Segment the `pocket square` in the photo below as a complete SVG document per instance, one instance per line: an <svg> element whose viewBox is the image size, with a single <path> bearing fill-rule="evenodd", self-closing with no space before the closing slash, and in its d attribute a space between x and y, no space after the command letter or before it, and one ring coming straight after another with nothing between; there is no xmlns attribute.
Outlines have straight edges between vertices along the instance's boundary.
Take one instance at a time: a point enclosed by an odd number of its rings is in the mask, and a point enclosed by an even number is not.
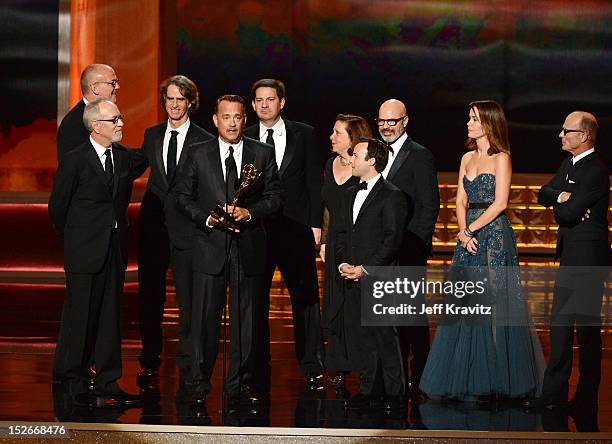
<svg viewBox="0 0 612 444"><path fill-rule="evenodd" d="M570 179L568 179L568 183L571 184L575 184L576 182Z"/></svg>

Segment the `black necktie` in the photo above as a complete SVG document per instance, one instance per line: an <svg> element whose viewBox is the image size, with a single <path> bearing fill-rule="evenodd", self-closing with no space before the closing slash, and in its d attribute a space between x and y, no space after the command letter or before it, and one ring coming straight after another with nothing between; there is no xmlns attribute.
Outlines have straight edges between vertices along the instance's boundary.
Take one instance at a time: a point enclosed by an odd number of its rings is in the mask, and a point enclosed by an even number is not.
<svg viewBox="0 0 612 444"><path fill-rule="evenodd" d="M236 185L237 177L237 168L234 156L233 157L234 149L232 146L229 146L229 154L225 161L226 171L226 181L228 193L228 201L233 197L234 191Z"/></svg>
<svg viewBox="0 0 612 444"><path fill-rule="evenodd" d="M105 162L104 166L106 179L107 180L107 184L112 191L113 185L114 176L113 169L113 164L111 154L111 150L112 149L108 148L105 151Z"/></svg>
<svg viewBox="0 0 612 444"><path fill-rule="evenodd" d="M177 161L177 139L178 131L170 130L171 136L168 147L167 160L167 178L169 182L173 179L175 173Z"/></svg>
<svg viewBox="0 0 612 444"><path fill-rule="evenodd" d="M274 130L272 129L267 129L267 137L265 142L273 147L275 147L275 143L273 137Z"/></svg>

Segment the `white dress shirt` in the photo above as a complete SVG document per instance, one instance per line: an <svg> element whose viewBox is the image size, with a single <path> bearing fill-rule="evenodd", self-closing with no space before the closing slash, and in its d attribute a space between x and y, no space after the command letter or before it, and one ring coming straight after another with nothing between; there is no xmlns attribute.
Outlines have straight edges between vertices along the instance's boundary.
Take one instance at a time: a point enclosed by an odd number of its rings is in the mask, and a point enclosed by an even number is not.
<svg viewBox="0 0 612 444"><path fill-rule="evenodd" d="M100 161L102 165L103 170L105 171L105 163L106 157L105 153L107 148L102 146L98 143L90 136L90 139L89 137L90 142L93 146ZM110 147L111 151L111 158L113 165L115 164L114 160L114 156L112 150L112 143Z"/></svg>
<svg viewBox="0 0 612 444"><path fill-rule="evenodd" d="M106 171L105 166L106 157L105 153L107 148L99 144L90 136L90 142L94 148L99 159L102 165L103 170ZM112 143L110 147L111 158L113 166L115 165L113 152L112 147ZM114 229L118 227L118 223L115 221Z"/></svg>
<svg viewBox="0 0 612 444"><path fill-rule="evenodd" d="M358 190L356 194L354 203L353 204L353 211L352 215L353 221L354 224L362 207L364 202L374 186L381 177L381 174L378 174L366 182L367 184L367 189L363 190Z"/></svg>
<svg viewBox="0 0 612 444"><path fill-rule="evenodd" d="M241 176L242 162L243 142L243 138L237 143L231 145L219 138L218 137L221 162L224 180L226 180L226 170L225 161L229 156L229 147L232 146L234 150L233 154L237 168L237 177L240 178Z"/></svg>
<svg viewBox="0 0 612 444"><path fill-rule="evenodd" d="M386 179L388 175L393 163L404 143L407 140L408 136L405 131L397 140L390 145L393 151L394 152L389 151L389 155L387 164L385 168L381 174Z"/></svg>
<svg viewBox="0 0 612 444"><path fill-rule="evenodd" d="M595 151L594 147L582 153L577 156L572 157L572 165L576 165L577 162L589 155ZM562 203L561 200L561 196L563 192L559 194L557 199L557 203ZM566 180L569 180L569 174L566 175ZM570 180L570 183L574 183L574 182Z"/></svg>
<svg viewBox="0 0 612 444"><path fill-rule="evenodd" d="M270 128L266 127L260 121L259 126L259 137L260 141L265 143L268 136L268 129L272 129L274 131L273 134L276 161L278 169L280 169L285 151L286 147L286 129L285 124L282 118L278 118L280 119Z"/></svg>
<svg viewBox="0 0 612 444"><path fill-rule="evenodd" d="M164 137L163 144L163 152L162 150L164 167L167 174L167 162L169 142L171 137L171 131L177 131L177 146L176 161L178 165L182 151L187 133L190 126L190 121L188 118L187 121L177 128L172 128L168 120L168 122Z"/></svg>

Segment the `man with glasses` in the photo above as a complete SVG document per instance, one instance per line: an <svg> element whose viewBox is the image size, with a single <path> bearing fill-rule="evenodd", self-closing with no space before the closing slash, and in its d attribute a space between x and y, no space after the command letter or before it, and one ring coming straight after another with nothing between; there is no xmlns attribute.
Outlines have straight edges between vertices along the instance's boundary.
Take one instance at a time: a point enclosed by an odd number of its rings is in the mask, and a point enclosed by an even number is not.
<svg viewBox="0 0 612 444"><path fill-rule="evenodd" d="M58 129L57 138L58 163L64 154L80 145L88 139L90 134L85 127L83 123L83 114L85 107L89 102L100 98L107 99L116 104L116 95L117 91L120 87L118 79L113 68L108 65L102 64L93 64L86 67L81 74L80 82L83 99L78 102L64 117Z"/></svg>
<svg viewBox="0 0 612 444"><path fill-rule="evenodd" d="M601 377L601 363L602 347L600 315L605 274L601 275L602 267L610 265L611 255L608 240L608 209L610 182L607 168L595 152L598 124L594 116L588 112L576 111L568 115L559 134L562 149L573 155L564 160L556 174L539 192L538 201L541 205L553 208L555 219L559 225L556 256L560 258L560 271L555 284L551 317L550 336L551 350L540 399L527 403L531 407L542 408L564 405L567 401L572 364L574 325L576 330L579 349L579 378L575 394L570 403L570 413L576 415L587 412L593 422L590 431L596 428L598 390Z"/></svg>
<svg viewBox="0 0 612 444"><path fill-rule="evenodd" d="M189 363L187 341L191 311L192 269L192 250L195 227L194 223L178 211L174 198L170 195L184 165L189 152L195 143L213 139L215 137L192 122L189 117L199 108L199 92L194 82L182 75L175 75L163 81L160 86L161 105L167 116L167 121L145 130L142 151L151 170L140 210L138 259L140 327L142 348L139 360L142 369L137 378L137 385L149 393L155 393L159 390L158 379L158 370L161 364L160 356L163 342L162 324L166 291L166 272L171 261L179 310L179 341L176 358L179 369L180 384L184 381Z"/></svg>
<svg viewBox="0 0 612 444"><path fill-rule="evenodd" d="M127 208L130 201L134 171L131 156L123 146L117 144L122 138L123 118L115 104L109 99L96 99L85 106L83 117L84 126L91 132L88 140L64 155L60 160L49 203L49 212L54 226L63 241L66 279L66 299L64 304L54 363L55 377L61 380L73 403L80 405L139 404L139 398L120 389L117 383L122 374L120 320L120 301L127 263ZM88 392L90 382L89 367L90 362L96 367L93 393Z"/></svg>
<svg viewBox="0 0 612 444"><path fill-rule="evenodd" d="M435 162L431 151L411 139L406 132L406 127L409 121L404 103L394 98L384 102L380 107L376 121L380 135L384 141L391 145L388 162L382 173L383 177L403 192L408 206L408 217L404 233L402 247L399 252L399 265L404 266L425 266L431 251L433 233L439 210L439 194ZM412 353L410 364L410 377L407 384L411 396L419 401L423 400L424 395L418 388L420 380L429 352L429 329L424 319L423 325L398 328L405 362Z"/></svg>

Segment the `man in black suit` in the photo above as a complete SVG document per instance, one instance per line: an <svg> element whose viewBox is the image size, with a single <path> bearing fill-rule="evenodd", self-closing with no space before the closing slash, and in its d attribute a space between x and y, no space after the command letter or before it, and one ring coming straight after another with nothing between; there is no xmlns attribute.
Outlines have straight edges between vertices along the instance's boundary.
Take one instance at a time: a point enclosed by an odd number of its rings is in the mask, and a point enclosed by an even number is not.
<svg viewBox="0 0 612 444"><path fill-rule="evenodd" d="M391 145L389 161L381 176L402 190L408 205L408 216L405 228L402 247L399 254L399 265L404 266L426 266L428 257L431 252L433 234L439 210L440 200L435 162L431 151L411 139L406 132L406 127L409 121L404 103L394 98L386 101L380 106L377 121L379 132L384 141ZM411 353L410 369L411 373L407 386L411 395L420 400L425 396L418 388L429 351L429 328L425 319L417 326L399 327L405 363Z"/></svg>
<svg viewBox="0 0 612 444"><path fill-rule="evenodd" d="M608 241L608 222L607 218L610 183L607 169L594 150L599 125L591 113L576 111L568 115L559 134L563 150L573 154L563 162L552 180L542 187L538 196L539 203L544 206L552 206L558 224L557 255L560 259L560 267L554 291L550 331L551 352L545 373L541 398L527 404L532 407L548 407L566 404L572 365L574 326L576 330L580 354L579 367L580 376L575 394L569 405L577 412L597 406L598 392L601 376L601 361L602 347L600 315L604 282L606 275L604 267L610 264L610 247Z"/></svg>
<svg viewBox="0 0 612 444"><path fill-rule="evenodd" d="M189 364L187 341L191 311L192 275L192 250L195 227L194 223L180 212L171 193L189 152L194 143L211 140L215 137L189 120L189 116L199 108L199 95L195 83L185 76L175 75L163 81L160 86L161 104L168 117L168 121L145 130L142 151L151 170L140 211L138 260L140 307L140 326L142 349L139 359L142 369L137 378L137 385L144 390L158 390L158 372L161 362L160 356L163 342L162 323L166 291L166 274L171 260L174 281L179 308L179 342L177 352L177 362L182 382Z"/></svg>
<svg viewBox="0 0 612 444"><path fill-rule="evenodd" d="M405 382L400 345L396 327L361 327L361 304L360 281L367 272L368 266L389 266L397 263L407 217L407 206L405 197L399 189L383 178L381 174L387 164L389 148L383 142L372 139L362 139L354 148L352 156L353 176L360 177L361 183L344 196L341 206L341 218L337 238L335 256L340 274L344 281L345 297L350 303L345 304L345 327L350 356L354 356L354 362L361 362L359 391L347 404L348 409L359 409L373 407L379 396L376 389L376 376L381 374L385 393L385 409L402 409Z"/></svg>
<svg viewBox="0 0 612 444"><path fill-rule="evenodd" d="M133 404L139 401L138 397L126 393L118 387L117 382L122 373L121 357L120 302L127 262L127 209L131 195L133 176L132 160L125 148L117 144L122 139L123 117L114 103L105 99L97 99L86 105L83 117L85 125L91 133L89 140L63 156L60 161L49 203L49 212L54 226L63 240L67 290L55 356L54 368L55 376L61 378L75 403L100 405L108 403ZM93 396L89 396L89 362L95 364L96 372Z"/></svg>
<svg viewBox="0 0 612 444"><path fill-rule="evenodd" d="M235 95L224 95L217 100L213 120L219 132L219 139L198 143L190 152L173 192L177 199L179 208L196 224L193 255L194 281L190 333L191 365L185 386L192 392L197 404L203 403L206 395L211 389L211 378L217 355L221 315L225 302L226 284L229 280L230 328L231 339L229 372L225 383L225 393L230 397L230 407L243 400L256 403L257 397L250 391L254 370L260 351L255 340L260 334L260 311L263 303L266 274L266 237L263 220L276 212L282 204L282 191L272 147L257 141L243 137L243 130L246 119L244 99ZM209 214L219 204L231 203L236 184L242 179L243 166L254 165L260 174L252 186L244 192L237 205L229 205L226 210L232 214L239 225L239 232L231 232L221 229L218 218Z"/></svg>
<svg viewBox="0 0 612 444"><path fill-rule="evenodd" d="M75 148L88 140L90 133L85 126L83 122L83 114L86 104L93 100L101 98L109 100L116 104L116 93L120 88L119 81L112 67L104 64L93 64L86 67L81 74L80 83L83 97L63 118L58 129L57 136L58 163L64 154Z"/></svg>
<svg viewBox="0 0 612 444"><path fill-rule="evenodd" d="M284 204L282 212L266 221L268 240L268 272L266 294L269 294L276 266L278 266L291 297L296 355L301 369L306 376L308 387L315 388L323 383L322 342L320 324L320 310L315 245L320 243L322 215L322 203L321 198L322 176L320 154L315 142L314 130L310 125L281 118L281 112L285 104L285 86L281 81L274 79L260 79L252 85L252 104L260 123L245 129L245 136L273 145L280 178L284 190L283 197ZM257 378L264 389L269 388L270 374L269 296L262 312L263 335L261 339L263 353L257 367L261 373Z"/></svg>

